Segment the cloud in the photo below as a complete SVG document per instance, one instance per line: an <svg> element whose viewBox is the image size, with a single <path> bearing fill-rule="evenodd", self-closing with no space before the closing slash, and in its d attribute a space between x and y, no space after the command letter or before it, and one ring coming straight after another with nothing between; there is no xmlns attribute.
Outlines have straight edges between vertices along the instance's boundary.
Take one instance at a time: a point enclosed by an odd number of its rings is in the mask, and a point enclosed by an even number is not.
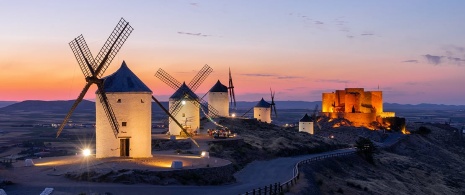
<svg viewBox="0 0 465 195"><path fill-rule="evenodd" d="M371 33L363 33L359 35L363 36L373 36L375 34Z"/></svg>
<svg viewBox="0 0 465 195"><path fill-rule="evenodd" d="M177 32L178 34L187 35L195 36L206 37L212 36L213 35L208 35L200 33L196 33L184 32L181 31Z"/></svg>
<svg viewBox="0 0 465 195"><path fill-rule="evenodd" d="M350 35L345 36L350 39L354 38L354 36Z"/></svg>
<svg viewBox="0 0 465 195"><path fill-rule="evenodd" d="M255 77L273 77L277 75L269 74L242 74L240 75Z"/></svg>
<svg viewBox="0 0 465 195"><path fill-rule="evenodd" d="M465 59L454 57L447 57L448 60L452 63L458 65L462 65L463 62L465 62Z"/></svg>
<svg viewBox="0 0 465 195"><path fill-rule="evenodd" d="M425 55L423 55L430 64L439 65L441 62L442 64L442 61L444 57L445 56L438 56L427 54Z"/></svg>
<svg viewBox="0 0 465 195"><path fill-rule="evenodd" d="M190 3L191 6L196 6L194 7L198 6L198 3L197 3L193 2L195 3Z"/></svg>
<svg viewBox="0 0 465 195"><path fill-rule="evenodd" d="M278 76L277 79L297 79L302 78L304 77L294 76Z"/></svg>
<svg viewBox="0 0 465 195"><path fill-rule="evenodd" d="M320 25L325 24L323 22L319 21L315 21L314 23L318 25Z"/></svg>
<svg viewBox="0 0 465 195"><path fill-rule="evenodd" d="M348 80L332 79L319 79L314 81L318 82L333 83L349 83L352 81Z"/></svg>
<svg viewBox="0 0 465 195"><path fill-rule="evenodd" d="M405 63L417 63L420 61L416 60L406 60L401 62Z"/></svg>

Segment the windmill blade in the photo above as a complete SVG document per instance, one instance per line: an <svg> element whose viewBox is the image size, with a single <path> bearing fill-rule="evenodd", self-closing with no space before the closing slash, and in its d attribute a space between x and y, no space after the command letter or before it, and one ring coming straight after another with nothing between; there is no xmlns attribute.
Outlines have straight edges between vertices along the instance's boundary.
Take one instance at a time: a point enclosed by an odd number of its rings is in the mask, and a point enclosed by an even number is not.
<svg viewBox="0 0 465 195"><path fill-rule="evenodd" d="M155 75L159 79L170 87L176 90L180 88L181 87L181 83L180 82L165 71L163 69L159 68Z"/></svg>
<svg viewBox="0 0 465 195"><path fill-rule="evenodd" d="M229 69L229 85L228 89L229 89L230 102L230 106L233 106L234 104L234 111L236 108L236 101L235 96L233 83L231 73L230 67Z"/></svg>
<svg viewBox="0 0 465 195"><path fill-rule="evenodd" d="M177 116L177 115L181 109L182 108L181 104L182 106L182 101L181 100L174 102L174 103L170 108L170 112L172 116ZM171 122L171 121L172 120L168 121Z"/></svg>
<svg viewBox="0 0 465 195"><path fill-rule="evenodd" d="M98 91L97 96L98 96L101 103L103 103L103 105L102 106L114 133L116 139L119 132L119 124L114 113L110 103L109 102L107 97L102 83L97 83L98 89Z"/></svg>
<svg viewBox="0 0 465 195"><path fill-rule="evenodd" d="M241 117L243 117L253 109L255 107L253 107L251 108L242 115Z"/></svg>
<svg viewBox="0 0 465 195"><path fill-rule="evenodd" d="M276 105L274 104L272 107L274 111L276 119L278 117L276 109Z"/></svg>
<svg viewBox="0 0 465 195"><path fill-rule="evenodd" d="M273 113L273 111L274 109L275 117L277 117L276 105L274 101L275 94L276 93L272 91L270 87L271 97L271 101L272 99L271 104L271 109Z"/></svg>
<svg viewBox="0 0 465 195"><path fill-rule="evenodd" d="M93 76L95 69L94 70L95 63L92 55L83 37L81 33L81 35L71 41L69 44L74 54L83 73L85 77L89 77Z"/></svg>
<svg viewBox="0 0 465 195"><path fill-rule="evenodd" d="M196 90L202 83L206 78L213 70L213 69L206 64L204 66L193 79L189 82L188 86L194 93Z"/></svg>
<svg viewBox="0 0 465 195"><path fill-rule="evenodd" d="M200 147L198 143L193 139L191 134L186 131L180 123L176 120L174 116L170 114L170 112L156 99L153 95L152 98L157 104L171 119L172 120L180 127L185 134L189 136L194 144L198 147Z"/></svg>
<svg viewBox="0 0 465 195"><path fill-rule="evenodd" d="M95 73L99 79L108 67L113 59L116 55L122 46L133 30L133 29L122 17L121 19L101 49L95 60L96 63L94 67Z"/></svg>
<svg viewBox="0 0 465 195"><path fill-rule="evenodd" d="M78 97L73 104L71 108L68 112L64 120L60 126L56 134L57 139L58 138L65 126L69 119L79 103L81 102L88 90L92 84L91 82L88 82L83 89Z"/></svg>

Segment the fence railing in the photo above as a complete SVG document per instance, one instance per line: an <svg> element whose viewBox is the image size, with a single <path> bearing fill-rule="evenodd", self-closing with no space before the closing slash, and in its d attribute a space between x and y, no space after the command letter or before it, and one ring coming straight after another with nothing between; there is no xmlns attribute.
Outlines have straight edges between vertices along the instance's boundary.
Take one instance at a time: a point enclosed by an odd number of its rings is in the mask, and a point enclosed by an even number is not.
<svg viewBox="0 0 465 195"><path fill-rule="evenodd" d="M296 164L293 170L293 177L290 179L282 183L276 183L267 185L263 187L256 188L241 194L239 195L274 195L286 192L290 192L291 187L295 186L300 176L299 167L301 165L320 160L328 158L335 157L343 156L356 153L354 152L356 151L348 151L350 152L346 152L330 154L314 157L300 161Z"/></svg>

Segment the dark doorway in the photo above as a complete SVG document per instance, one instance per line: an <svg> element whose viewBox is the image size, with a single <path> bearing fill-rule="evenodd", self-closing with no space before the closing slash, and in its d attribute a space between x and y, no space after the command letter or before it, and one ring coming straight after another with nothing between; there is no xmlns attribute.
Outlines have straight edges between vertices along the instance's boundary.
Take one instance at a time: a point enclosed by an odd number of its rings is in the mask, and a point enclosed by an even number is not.
<svg viewBox="0 0 465 195"><path fill-rule="evenodd" d="M120 156L123 157L129 157L129 150L130 146L129 143L129 139L127 138L125 139L120 139Z"/></svg>

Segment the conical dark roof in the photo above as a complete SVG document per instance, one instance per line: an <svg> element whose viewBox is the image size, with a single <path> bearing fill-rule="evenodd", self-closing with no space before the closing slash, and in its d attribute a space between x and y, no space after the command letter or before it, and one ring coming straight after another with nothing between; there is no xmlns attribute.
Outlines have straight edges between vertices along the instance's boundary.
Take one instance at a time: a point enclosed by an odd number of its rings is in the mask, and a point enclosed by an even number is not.
<svg viewBox="0 0 465 195"><path fill-rule="evenodd" d="M186 99L199 99L197 95L183 82L183 83L179 89L170 97L170 101L172 98L173 100Z"/></svg>
<svg viewBox="0 0 465 195"><path fill-rule="evenodd" d="M260 107L267 108L271 107L271 104L267 102L262 98L256 105L255 107Z"/></svg>
<svg viewBox="0 0 465 195"><path fill-rule="evenodd" d="M210 92L228 92L228 88L224 85L218 80L216 84L208 91Z"/></svg>
<svg viewBox="0 0 465 195"><path fill-rule="evenodd" d="M117 71L110 75L103 78L104 80L104 88L105 92L148 92L153 93L126 65L125 61L123 61L121 66Z"/></svg>
<svg viewBox="0 0 465 195"><path fill-rule="evenodd" d="M301 118L299 122L313 122L312 118L308 116L307 112L304 116L304 117Z"/></svg>

